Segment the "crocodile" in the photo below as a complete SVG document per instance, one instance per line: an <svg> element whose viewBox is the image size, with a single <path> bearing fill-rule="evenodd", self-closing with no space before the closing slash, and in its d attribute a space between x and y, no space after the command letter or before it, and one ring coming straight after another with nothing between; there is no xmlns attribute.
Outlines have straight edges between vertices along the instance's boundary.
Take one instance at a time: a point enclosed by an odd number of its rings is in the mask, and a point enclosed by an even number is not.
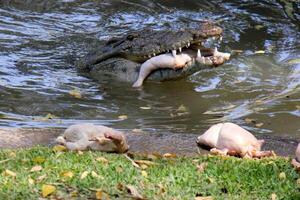
<svg viewBox="0 0 300 200"><path fill-rule="evenodd" d="M186 76L207 67L215 67L221 65L230 58L230 54L220 52L215 48L211 48L205 47L207 42L213 40L222 41L222 28L211 22L206 21L197 23L194 27L184 28L177 30L155 30L147 29L130 32L123 36L119 37L114 37L104 42L89 53L77 63L78 69L83 72L87 72L88 76L97 79L102 79L99 77L117 77L122 80L132 82L134 87L140 87L145 79L155 80L160 81L174 79ZM169 63L166 59L170 59Z"/></svg>

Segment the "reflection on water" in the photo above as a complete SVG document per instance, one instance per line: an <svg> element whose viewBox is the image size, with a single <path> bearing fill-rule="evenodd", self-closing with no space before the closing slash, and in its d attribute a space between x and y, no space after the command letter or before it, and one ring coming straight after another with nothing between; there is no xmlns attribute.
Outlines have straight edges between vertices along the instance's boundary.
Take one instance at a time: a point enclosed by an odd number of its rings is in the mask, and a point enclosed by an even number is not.
<svg viewBox="0 0 300 200"><path fill-rule="evenodd" d="M211 124L222 121L232 121L253 129L258 133L263 132L275 134L297 135L300 131L300 64L292 61L300 57L299 13L300 3L281 1L218 1L212 2L202 1L92 1L88 2L75 0L27 1L0 1L0 126L66 126L72 123L87 121L127 129L141 128L157 132L164 131L183 133L200 133ZM133 90L130 83L123 83L112 80L94 81L79 75L74 67L74 60L85 54L97 40L104 39L142 28L149 27L156 29L176 29L202 19L211 19L217 21L225 30L223 43L220 47L222 51L243 50L241 54L234 56L231 61L219 68L200 71L185 79L165 82L147 82L142 90ZM245 122L245 118L254 120L257 124ZM81 93L82 98L77 98L73 91ZM127 115L127 119L118 119L119 115ZM50 113L55 116L50 118L45 116ZM262 54L254 53L263 50Z"/></svg>

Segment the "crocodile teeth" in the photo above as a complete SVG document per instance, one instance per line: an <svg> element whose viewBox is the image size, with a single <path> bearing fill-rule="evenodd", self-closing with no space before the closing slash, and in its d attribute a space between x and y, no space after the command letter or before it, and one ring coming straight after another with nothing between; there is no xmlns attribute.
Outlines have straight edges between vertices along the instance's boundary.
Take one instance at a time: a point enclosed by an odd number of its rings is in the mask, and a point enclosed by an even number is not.
<svg viewBox="0 0 300 200"><path fill-rule="evenodd" d="M180 52L182 52L182 48L180 46L179 51Z"/></svg>
<svg viewBox="0 0 300 200"><path fill-rule="evenodd" d="M197 57L201 57L201 52L199 48L197 51Z"/></svg>
<svg viewBox="0 0 300 200"><path fill-rule="evenodd" d="M176 54L176 50L172 50L172 54L175 58Z"/></svg>

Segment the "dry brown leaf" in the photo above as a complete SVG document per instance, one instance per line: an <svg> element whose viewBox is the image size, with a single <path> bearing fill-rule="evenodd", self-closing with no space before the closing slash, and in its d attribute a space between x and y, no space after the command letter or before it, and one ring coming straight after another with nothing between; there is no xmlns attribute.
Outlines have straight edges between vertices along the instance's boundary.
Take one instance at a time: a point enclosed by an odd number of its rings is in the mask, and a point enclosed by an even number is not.
<svg viewBox="0 0 300 200"><path fill-rule="evenodd" d="M4 175L7 176L16 177L16 173L10 170L6 169L4 172Z"/></svg>
<svg viewBox="0 0 300 200"><path fill-rule="evenodd" d="M208 196L204 197L195 197L195 200L213 200L213 197L211 196Z"/></svg>
<svg viewBox="0 0 300 200"><path fill-rule="evenodd" d="M129 119L128 118L128 116L126 115L122 115L118 116L118 119L123 120Z"/></svg>
<svg viewBox="0 0 300 200"><path fill-rule="evenodd" d="M109 200L110 199L108 194L102 191L96 191L96 199L99 200Z"/></svg>
<svg viewBox="0 0 300 200"><path fill-rule="evenodd" d="M61 173L61 176L65 178L72 178L74 176L73 172L69 171L64 171L66 172Z"/></svg>
<svg viewBox="0 0 300 200"><path fill-rule="evenodd" d="M147 160L135 160L134 162L140 165L142 165L143 164L148 166L157 165L157 163Z"/></svg>
<svg viewBox="0 0 300 200"><path fill-rule="evenodd" d="M56 191L56 187L52 185L49 185L45 184L43 185L42 186L42 196L45 197L46 197Z"/></svg>
<svg viewBox="0 0 300 200"><path fill-rule="evenodd" d="M197 171L201 173L204 172L205 168L207 167L208 163L204 162L205 163L202 163L198 165L197 166Z"/></svg>
<svg viewBox="0 0 300 200"><path fill-rule="evenodd" d="M43 169L42 166L38 165L37 165L33 167L32 167L30 171L31 172L41 171Z"/></svg>
<svg viewBox="0 0 300 200"><path fill-rule="evenodd" d="M54 151L59 152L66 151L66 147L62 145L55 145L53 148Z"/></svg>
<svg viewBox="0 0 300 200"><path fill-rule="evenodd" d="M167 153L163 154L163 157L166 158L175 158L178 156L175 154L170 153Z"/></svg>
<svg viewBox="0 0 300 200"><path fill-rule="evenodd" d="M110 162L104 157L98 157L97 156L96 161L98 161L104 164L108 164Z"/></svg>
<svg viewBox="0 0 300 200"><path fill-rule="evenodd" d="M133 199L138 200L144 200L143 196L137 191L136 187L135 187L131 185L127 185L125 186L127 190L127 191L131 196Z"/></svg>
<svg viewBox="0 0 300 200"><path fill-rule="evenodd" d="M88 171L85 171L81 174L80 179L82 179L86 178L89 173Z"/></svg>

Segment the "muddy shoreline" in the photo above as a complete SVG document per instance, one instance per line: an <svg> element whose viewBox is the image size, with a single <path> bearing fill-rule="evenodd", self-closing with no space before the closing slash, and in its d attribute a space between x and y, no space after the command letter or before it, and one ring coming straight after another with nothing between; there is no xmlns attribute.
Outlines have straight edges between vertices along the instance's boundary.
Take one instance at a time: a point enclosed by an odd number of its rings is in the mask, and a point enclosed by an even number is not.
<svg viewBox="0 0 300 200"><path fill-rule="evenodd" d="M178 155L192 156L199 154L206 154L209 152L202 148L198 148L196 142L197 135L193 134L156 133L136 132L127 132L126 134L130 148L129 153L174 153ZM50 146L54 145L54 139L64 131L64 128L0 128L0 149L15 148L26 148L38 145ZM256 136L260 139L265 139L266 142L262 149L269 150L274 150L278 156L293 156L297 145L300 141L300 138L283 137L266 135Z"/></svg>

